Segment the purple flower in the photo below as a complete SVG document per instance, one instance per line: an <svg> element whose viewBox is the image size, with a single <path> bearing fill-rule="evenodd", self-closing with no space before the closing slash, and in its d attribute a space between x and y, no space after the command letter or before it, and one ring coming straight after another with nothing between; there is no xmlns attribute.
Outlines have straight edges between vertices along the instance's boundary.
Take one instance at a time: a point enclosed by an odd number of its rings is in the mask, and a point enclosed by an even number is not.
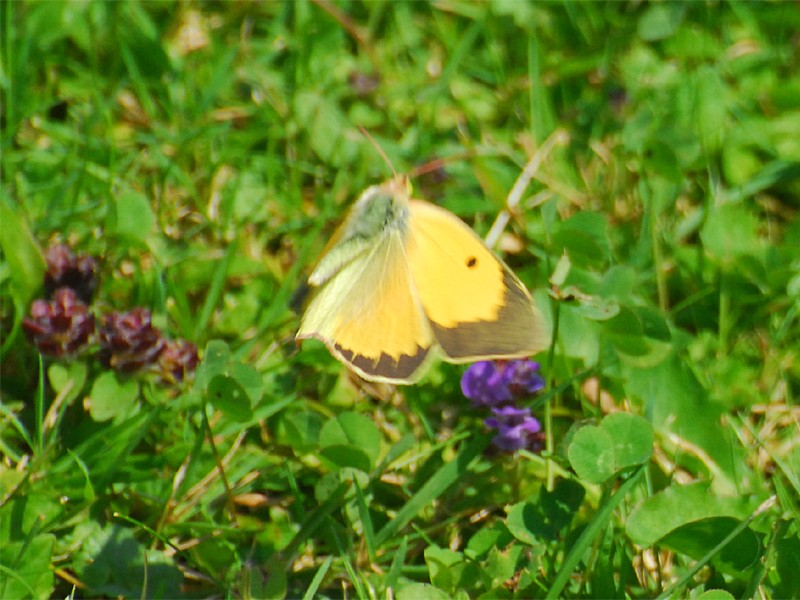
<svg viewBox="0 0 800 600"><path fill-rule="evenodd" d="M485 419L485 425L498 430L498 434L492 440L495 445L502 450L512 452L522 449L537 451L541 449L542 436L540 423L531 414L530 409L521 409L508 405L497 408L492 408L492 412L496 416Z"/></svg>
<svg viewBox="0 0 800 600"><path fill-rule="evenodd" d="M503 370L498 370L496 362L486 361L481 361L471 365L463 375L461 381L462 392L468 399L472 400L473 406L478 407L484 406L488 407L513 400L507 384L503 380Z"/></svg>
<svg viewBox="0 0 800 600"><path fill-rule="evenodd" d="M461 386L463 394L470 399L475 407L490 407L510 402L516 398L528 397L541 390L544 386L544 379L540 376L538 363L527 360L513 360L508 362L480 361L470 366L464 374L461 380Z"/></svg>
<svg viewBox="0 0 800 600"><path fill-rule="evenodd" d="M515 360L508 363L504 371L504 375L511 392L514 397L529 397L543 389L545 384L543 377L539 373L539 364L533 361L527 360Z"/></svg>
<svg viewBox="0 0 800 600"><path fill-rule="evenodd" d="M530 409L517 408L513 403L517 399L528 398L543 389L545 383L539 371L539 364L529 360L512 360L510 361L481 361L470 366L464 374L461 381L462 393L471 400L474 407L490 408L494 416L484 420L485 425L499 431L493 439L493 444L503 451L513 452L522 449L537 451L541 449L543 437L540 424L531 414Z"/></svg>

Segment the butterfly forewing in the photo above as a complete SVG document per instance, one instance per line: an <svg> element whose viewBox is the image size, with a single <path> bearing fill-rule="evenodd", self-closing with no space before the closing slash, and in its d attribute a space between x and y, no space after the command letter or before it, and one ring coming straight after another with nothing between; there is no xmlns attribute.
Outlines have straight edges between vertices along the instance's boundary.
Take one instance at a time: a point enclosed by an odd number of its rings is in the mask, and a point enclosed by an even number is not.
<svg viewBox="0 0 800 600"><path fill-rule="evenodd" d="M541 320L525 287L503 262L495 257L478 236L465 224L443 209L423 201L411 201L409 234L406 246L406 254L414 283L437 341L448 359L461 362L482 358L499 358L530 355L547 346L540 327Z"/></svg>

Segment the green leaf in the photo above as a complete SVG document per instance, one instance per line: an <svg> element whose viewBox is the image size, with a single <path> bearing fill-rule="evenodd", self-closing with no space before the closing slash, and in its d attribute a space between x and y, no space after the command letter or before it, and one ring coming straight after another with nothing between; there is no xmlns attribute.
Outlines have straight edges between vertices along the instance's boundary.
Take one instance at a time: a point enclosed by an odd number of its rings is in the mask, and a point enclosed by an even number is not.
<svg viewBox="0 0 800 600"><path fill-rule="evenodd" d="M120 381L115 373L110 370L99 375L95 380L89 395L90 405L90 414L93 420L100 422L112 419L119 419L127 417L132 411L135 406L139 393L138 383L132 379Z"/></svg>
<svg viewBox="0 0 800 600"><path fill-rule="evenodd" d="M726 203L712 208L701 231L701 238L708 253L724 264L728 264L745 255L757 255L764 248L758 234L759 224L758 220L744 204L738 203Z"/></svg>
<svg viewBox="0 0 800 600"><path fill-rule="evenodd" d="M288 411L281 414L276 431L276 436L279 442L292 448L297 453L302 455L317 449L319 436L323 423L323 418L319 413L311 411Z"/></svg>
<svg viewBox="0 0 800 600"><path fill-rule="evenodd" d="M588 365L595 365L600 351L600 325L584 317L578 308L564 302L560 307L560 316L559 327L561 334L559 341L561 351L567 357L579 359Z"/></svg>
<svg viewBox="0 0 800 600"><path fill-rule="evenodd" d="M89 588L89 594L93 596L108 595L116 595L126 597L173 598L179 597L179 590L182 576L170 557L159 551L148 550L135 536L133 530L114 524L107 524L104 528L91 531L91 535L85 538L81 550L84 560L76 569L82 580Z"/></svg>
<svg viewBox="0 0 800 600"><path fill-rule="evenodd" d="M429 584L419 583L414 583L399 588L397 592L397 600L453 600L451 595Z"/></svg>
<svg viewBox="0 0 800 600"><path fill-rule="evenodd" d="M662 40L673 35L678 28L683 19L685 11L685 7L682 3L664 2L649 5L640 18L638 24L638 32L640 37L646 41L651 41Z"/></svg>
<svg viewBox="0 0 800 600"><path fill-rule="evenodd" d="M730 517L740 520L746 517L749 511L747 499L739 497L722 497L711 492L709 484L704 481L683 486L673 485L652 497L647 499L632 511L626 523L626 531L633 541L641 546L650 547L669 534L685 524L716 517Z"/></svg>
<svg viewBox="0 0 800 600"><path fill-rule="evenodd" d="M774 160L764 165L762 169L752 175L738 187L727 191L723 196L726 201L734 203L744 201L767 189L787 187L800 179L800 160L791 161L779 160Z"/></svg>
<svg viewBox="0 0 800 600"><path fill-rule="evenodd" d="M715 589L706 591L697 596L696 595L696 600L735 600L734 596L728 592L724 590Z"/></svg>
<svg viewBox="0 0 800 600"><path fill-rule="evenodd" d="M252 365L239 362L234 362L229 365L229 371L230 377L236 380L246 394L251 407L257 405L262 399L264 388L264 384L261 376L257 370Z"/></svg>
<svg viewBox="0 0 800 600"><path fill-rule="evenodd" d="M549 280L552 285L560 287L563 286L569 274L571 267L571 262L567 254L562 254L559 258Z"/></svg>
<svg viewBox="0 0 800 600"><path fill-rule="evenodd" d="M660 544L697 559L701 558L726 538L737 526L742 521L731 517L711 517L684 524L669 533L660 540ZM746 528L724 546L721 550L713 559L714 564L725 572L735 575L741 575L742 571L752 565L757 559L761 548L758 539L752 530Z"/></svg>
<svg viewBox="0 0 800 600"><path fill-rule="evenodd" d="M722 409L716 404L708 401L708 390L701 385L689 364L674 355L655 366L639 367L627 362L623 364L625 393L646 407L648 417L658 434L673 433L702 449L712 462L718 489L727 488L731 493L740 487L737 481L741 476L740 469L741 461L745 460L744 453L730 427L721 424Z"/></svg>
<svg viewBox="0 0 800 600"><path fill-rule="evenodd" d="M43 278L46 267L44 258L37 242L31 233L26 221L20 212L13 207L4 196L0 204L0 248L2 248L3 259L8 262L10 269L10 277L16 298L25 309L34 296L43 287Z"/></svg>
<svg viewBox="0 0 800 600"><path fill-rule="evenodd" d="M115 197L113 216L108 228L115 236L133 241L144 242L154 230L156 220L147 197L137 192L127 192Z"/></svg>
<svg viewBox="0 0 800 600"><path fill-rule="evenodd" d="M558 223L552 235L553 245L553 253L567 253L573 265L596 265L605 263L610 256L611 250L607 222L604 216L600 213L587 211L577 213L565 221Z"/></svg>
<svg viewBox="0 0 800 600"><path fill-rule="evenodd" d="M37 533L43 524L53 522L63 513L63 507L56 498L35 491L23 494L19 493L12 496L11 500L5 503L0 509L0 548L9 542L25 541L30 536Z"/></svg>
<svg viewBox="0 0 800 600"><path fill-rule="evenodd" d="M342 151L353 146L342 143L345 132L352 127L348 120L335 103L328 98L316 92L301 92L295 96L295 107L299 121L303 122L309 130L311 146L322 160L335 166L342 165L347 158L347 153Z"/></svg>
<svg viewBox="0 0 800 600"><path fill-rule="evenodd" d="M553 490L542 488L539 494L538 502L546 522L550 527L552 539L561 531L569 525L581 507L586 494L586 488L575 480L571 479L558 479Z"/></svg>
<svg viewBox="0 0 800 600"><path fill-rule="evenodd" d="M499 522L495 522L487 525L478 530L469 540L464 551L464 555L471 560L477 560L483 557L494 547L505 547L513 538L506 526Z"/></svg>
<svg viewBox="0 0 800 600"><path fill-rule="evenodd" d="M563 596L563 590L578 564L596 538L607 526L613 512L637 484L645 470L643 466L638 469L613 492L600 507L587 526L582 531L579 537L571 547L563 561L545 597L549 599L555 599Z"/></svg>
<svg viewBox="0 0 800 600"><path fill-rule="evenodd" d="M501 549L496 547L491 549L483 568L483 577L488 576L490 579L490 588L499 588L506 582L514 576L521 555L526 549L523 545L517 544L513 544L507 548Z"/></svg>
<svg viewBox="0 0 800 600"><path fill-rule="evenodd" d="M2 497L3 502L7 502L9 497L13 495L19 485L26 479L27 475L25 472L5 468L0 470L0 490L2 490ZM0 532L4 535L7 533L4 529L0 528ZM1 546L4 540L0 537L0 544Z"/></svg>
<svg viewBox="0 0 800 600"><path fill-rule="evenodd" d="M640 416L622 412L618 412L606 416L600 423L600 428L610 436L614 443L614 454L615 470L620 470L632 466L645 463L649 460L653 453L654 433L653 428L649 421Z"/></svg>
<svg viewBox="0 0 800 600"><path fill-rule="evenodd" d="M68 404L80 394L86 382L87 374L87 368L85 363L76 361L64 364L62 363L54 363L49 366L47 370L49 382L55 393L64 395L64 403Z"/></svg>
<svg viewBox="0 0 800 600"><path fill-rule="evenodd" d="M611 477L615 471L614 441L609 434L598 427L591 425L587 425L578 430L573 437L568 449L568 456L570 463L580 478L593 483L600 483Z"/></svg>
<svg viewBox="0 0 800 600"><path fill-rule="evenodd" d="M524 502L515 504L508 509L507 526L510 533L517 539L528 545L540 547L543 541L555 541L561 536L572 521L583 501L585 490L581 484L571 479L559 479L552 491L544 488Z"/></svg>
<svg viewBox="0 0 800 600"><path fill-rule="evenodd" d="M775 586L775 597L789 597L800 588L800 536L796 533L789 533L775 544L776 558L775 563L777 576L779 580Z"/></svg>
<svg viewBox="0 0 800 600"><path fill-rule="evenodd" d="M320 444L323 448L327 446L336 444L357 446L371 455L376 456L380 448L381 435L372 420L361 414L352 412L346 412L337 416L335 420L328 421L320 433Z"/></svg>
<svg viewBox="0 0 800 600"><path fill-rule="evenodd" d="M329 445L320 450L321 455L339 467L349 467L360 470L366 473L370 472L374 465L371 456L361 449L352 446L340 445Z"/></svg>
<svg viewBox="0 0 800 600"><path fill-rule="evenodd" d="M446 591L452 593L457 589L457 585L465 567L464 562L464 558L460 553L444 548L431 545L426 548L424 552L425 561L427 565L431 583L438 588Z"/></svg>
<svg viewBox="0 0 800 600"><path fill-rule="evenodd" d="M604 321L609 320L617 316L620 311L620 305L614 300L595 295L586 295L581 293L573 286L567 286L562 290L562 294L566 297L574 296L577 300L577 304L574 308L585 318L595 321Z"/></svg>
<svg viewBox="0 0 800 600"><path fill-rule="evenodd" d="M695 100L695 112L698 131L705 152L712 153L719 151L723 144L728 120L726 101L727 95L727 90L718 69L710 66L705 66L700 68L694 76L696 81Z"/></svg>
<svg viewBox="0 0 800 600"><path fill-rule="evenodd" d="M543 515L537 506L529 502L522 502L512 505L508 511L507 518L507 525L508 529L515 538L522 542L532 546L537 544L544 535L546 527L544 521Z"/></svg>
<svg viewBox="0 0 800 600"><path fill-rule="evenodd" d="M237 421L243 422L249 420L252 416L252 410L249 396L245 390L235 378L225 375L215 375L209 382L207 389L209 399L217 409Z"/></svg>
<svg viewBox="0 0 800 600"><path fill-rule="evenodd" d="M488 438L477 438L470 443L460 448L458 454L451 460L440 467L410 499L399 509L395 515L376 535L376 544L380 546L393 536L415 516L437 498L441 496L447 489L465 475L471 463L488 444Z"/></svg>
<svg viewBox="0 0 800 600"><path fill-rule="evenodd" d="M647 338L666 342L671 340L671 332L668 324L662 312L652 307L646 306L634 306L630 308L633 311L642 327L642 332Z"/></svg>
<svg viewBox="0 0 800 600"><path fill-rule="evenodd" d="M622 359L638 367L653 366L665 360L672 352L671 331L660 312L649 307L636 306L630 307L621 307L620 312L613 318L603 323L608 339L612 343Z"/></svg>
<svg viewBox="0 0 800 600"><path fill-rule="evenodd" d="M264 598L282 598L286 597L287 591L287 573L283 570L271 570L268 574L264 588Z"/></svg>
<svg viewBox="0 0 800 600"><path fill-rule="evenodd" d="M51 567L52 556L55 543L55 536L48 534L41 534L29 540L0 544L0 598L12 600L18 598L48 598L52 596L54 581L54 573Z"/></svg>
<svg viewBox="0 0 800 600"><path fill-rule="evenodd" d="M328 556L327 558L316 572L309 586L305 591L303 598L303 600L312 600L317 597L317 594L320 586L323 582L333 560L333 556ZM263 595L252 597L268 597ZM279 597L283 597L284 593ZM276 596L268 596L272 598Z"/></svg>
<svg viewBox="0 0 800 600"><path fill-rule="evenodd" d="M207 344L203 354L203 359L198 366L195 376L194 390L205 392L208 386L210 381L214 376L226 373L230 359L230 351L228 346L225 342L218 340L212 340Z"/></svg>
<svg viewBox="0 0 800 600"><path fill-rule="evenodd" d="M253 366L232 360L227 344L217 340L209 342L206 347L203 360L197 370L194 389L206 394L214 406L236 421L243 423L253 419L253 408L259 404L263 394L264 386L261 376Z"/></svg>

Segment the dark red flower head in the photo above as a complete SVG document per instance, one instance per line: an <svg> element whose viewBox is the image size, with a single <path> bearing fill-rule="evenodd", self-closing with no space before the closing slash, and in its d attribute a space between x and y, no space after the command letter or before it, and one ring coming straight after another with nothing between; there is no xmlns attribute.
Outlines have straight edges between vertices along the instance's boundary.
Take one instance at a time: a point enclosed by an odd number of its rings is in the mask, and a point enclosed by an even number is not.
<svg viewBox="0 0 800 600"><path fill-rule="evenodd" d="M31 304L31 317L23 320L22 326L29 339L42 354L58 357L73 355L87 345L90 337L95 329L95 320L85 304L79 300L75 291L67 287L56 290L52 301L38 299Z"/></svg>
<svg viewBox="0 0 800 600"><path fill-rule="evenodd" d="M46 294L49 298L58 288L67 287L73 289L81 300L86 303L90 302L97 285L97 272L98 266L97 262L93 257L86 255L75 256L71 249L67 245L58 244L49 248L46 255L47 269L44 282Z"/></svg>
<svg viewBox="0 0 800 600"><path fill-rule="evenodd" d="M167 341L165 346L159 357L159 362L162 378L168 381L175 382L181 381L194 372L199 361L197 347L192 343L181 339L173 341Z"/></svg>
<svg viewBox="0 0 800 600"><path fill-rule="evenodd" d="M119 371L126 372L133 372L145 367L155 365L165 347L166 343L159 330L151 325L151 312L143 308L135 308L129 312L123 313L113 312L104 316L103 322L98 331L101 348L100 358L103 363Z"/></svg>

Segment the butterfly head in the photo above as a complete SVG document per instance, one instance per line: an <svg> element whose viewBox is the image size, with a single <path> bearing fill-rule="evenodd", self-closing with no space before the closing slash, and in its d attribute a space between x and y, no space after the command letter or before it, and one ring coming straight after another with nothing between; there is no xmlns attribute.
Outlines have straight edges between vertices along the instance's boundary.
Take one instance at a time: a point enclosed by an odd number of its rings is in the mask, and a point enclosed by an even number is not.
<svg viewBox="0 0 800 600"><path fill-rule="evenodd" d="M371 237L387 229L405 229L408 220L409 200L411 192L410 182L406 176L399 175L379 185L371 186L364 191L355 203L348 223L351 234Z"/></svg>

